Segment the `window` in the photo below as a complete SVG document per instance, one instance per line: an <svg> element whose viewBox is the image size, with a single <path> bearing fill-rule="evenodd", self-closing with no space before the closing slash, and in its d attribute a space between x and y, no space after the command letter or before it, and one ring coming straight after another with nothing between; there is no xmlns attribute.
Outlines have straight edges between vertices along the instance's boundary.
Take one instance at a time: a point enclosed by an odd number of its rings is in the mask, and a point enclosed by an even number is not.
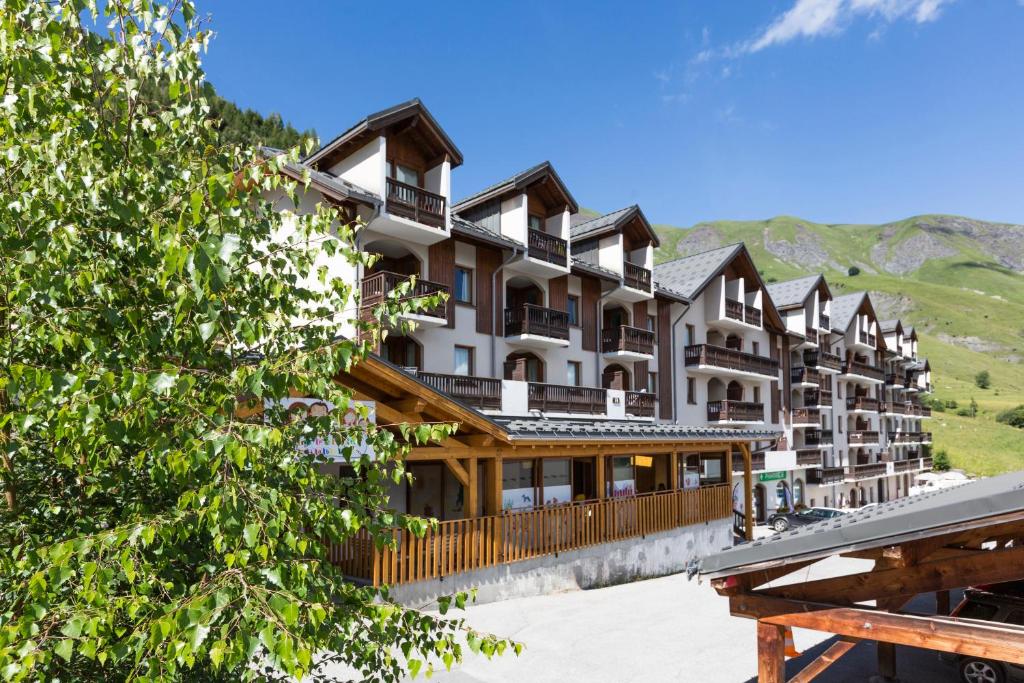
<svg viewBox="0 0 1024 683"><path fill-rule="evenodd" d="M393 162L389 162L389 173L394 179L406 184L420 187L420 175L418 171L409 167Z"/></svg>
<svg viewBox="0 0 1024 683"><path fill-rule="evenodd" d="M568 361L567 366L567 384L571 386L580 386L582 378L582 364L577 361Z"/></svg>
<svg viewBox="0 0 1024 683"><path fill-rule="evenodd" d="M696 335L695 326L691 324L686 324L686 346L692 346L697 343L696 339Z"/></svg>
<svg viewBox="0 0 1024 683"><path fill-rule="evenodd" d="M656 393L657 389L657 372L648 372L647 383L647 392L652 394Z"/></svg>
<svg viewBox="0 0 1024 683"><path fill-rule="evenodd" d="M569 295L567 299L567 309L569 324L575 326L579 326L579 312L580 300L579 296L573 295Z"/></svg>
<svg viewBox="0 0 1024 683"><path fill-rule="evenodd" d="M472 376L474 373L474 348L465 346L454 346L454 375Z"/></svg>
<svg viewBox="0 0 1024 683"><path fill-rule="evenodd" d="M652 315L648 315L646 319L646 329L653 333L656 331L656 317Z"/></svg>
<svg viewBox="0 0 1024 683"><path fill-rule="evenodd" d="M753 355L760 355L759 352L759 342L753 340L752 345L752 351Z"/></svg>
<svg viewBox="0 0 1024 683"><path fill-rule="evenodd" d="M454 286L454 300L460 303L473 304L473 299L472 291L473 273L471 269L457 265L455 269Z"/></svg>
<svg viewBox="0 0 1024 683"><path fill-rule="evenodd" d="M503 495L502 506L504 510L533 507L535 503L534 464L532 460L520 460L518 461L505 461L502 465L503 486L502 497Z"/></svg>
<svg viewBox="0 0 1024 683"><path fill-rule="evenodd" d="M716 484L725 482L724 466L724 456L719 455L715 456L705 455L701 455L701 466L700 479L701 485Z"/></svg>
<svg viewBox="0 0 1024 683"><path fill-rule="evenodd" d="M756 386L753 389L753 403L761 403L761 391L760 387Z"/></svg>
<svg viewBox="0 0 1024 683"><path fill-rule="evenodd" d="M543 218L537 215L531 214L528 217L528 228L539 231L543 231Z"/></svg>
<svg viewBox="0 0 1024 683"><path fill-rule="evenodd" d="M697 404L696 395L696 380L693 378L687 378L687 403L693 405Z"/></svg>

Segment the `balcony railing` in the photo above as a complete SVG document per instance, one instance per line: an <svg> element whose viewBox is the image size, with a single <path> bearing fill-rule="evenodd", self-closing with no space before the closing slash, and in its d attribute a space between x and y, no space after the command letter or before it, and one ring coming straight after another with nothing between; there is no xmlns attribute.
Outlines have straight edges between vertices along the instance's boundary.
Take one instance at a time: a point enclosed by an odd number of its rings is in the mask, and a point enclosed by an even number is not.
<svg viewBox="0 0 1024 683"><path fill-rule="evenodd" d="M392 178L387 178L387 186L386 211L415 221L419 223L439 228L445 228L445 197Z"/></svg>
<svg viewBox="0 0 1024 683"><path fill-rule="evenodd" d="M819 328L825 330L830 330L830 316L824 313L819 313Z"/></svg>
<svg viewBox="0 0 1024 683"><path fill-rule="evenodd" d="M627 414L639 417L655 417L656 395L646 392L627 391L625 394L625 406Z"/></svg>
<svg viewBox="0 0 1024 683"><path fill-rule="evenodd" d="M726 318L737 320L742 322L744 319L744 305L742 302L729 298L725 298L725 314Z"/></svg>
<svg viewBox="0 0 1024 683"><path fill-rule="evenodd" d="M902 387L906 385L906 381L905 376L899 373L886 373L885 378L885 383L888 385Z"/></svg>
<svg viewBox="0 0 1024 683"><path fill-rule="evenodd" d="M654 333L645 329L623 325L616 327L602 329L602 353L627 352L649 355L653 355L655 339Z"/></svg>
<svg viewBox="0 0 1024 683"><path fill-rule="evenodd" d="M881 369L863 362L850 359L843 365L843 374L848 375L853 375L875 380L880 382L884 380L884 374Z"/></svg>
<svg viewBox="0 0 1024 683"><path fill-rule="evenodd" d="M804 441L806 446L829 446L834 444L833 430L824 430L816 429L806 431L804 435Z"/></svg>
<svg viewBox="0 0 1024 683"><path fill-rule="evenodd" d="M879 404L879 411L883 413L901 415L906 413L907 409L904 403L898 402L885 402Z"/></svg>
<svg viewBox="0 0 1024 683"><path fill-rule="evenodd" d="M821 413L818 408L803 407L792 409L792 421L794 425L799 424L807 424L820 425L821 421Z"/></svg>
<svg viewBox="0 0 1024 683"><path fill-rule="evenodd" d="M761 327L762 319L762 310L750 305L744 305L744 323L757 327Z"/></svg>
<svg viewBox="0 0 1024 683"><path fill-rule="evenodd" d="M933 465L933 457L925 457L920 460L922 469L928 470L932 469Z"/></svg>
<svg viewBox="0 0 1024 683"><path fill-rule="evenodd" d="M647 292L652 292L651 277L651 271L641 266L625 261L623 265L623 271L624 285L630 288Z"/></svg>
<svg viewBox="0 0 1024 683"><path fill-rule="evenodd" d="M839 483L845 479L845 470L841 467L822 467L814 469L808 471L808 482L820 485L825 485Z"/></svg>
<svg viewBox="0 0 1024 683"><path fill-rule="evenodd" d="M808 342L816 344L818 343L818 335L817 331L814 327L810 325L806 325L805 332L805 337Z"/></svg>
<svg viewBox="0 0 1024 683"><path fill-rule="evenodd" d="M390 544L378 546L366 530L361 530L344 542L330 546L327 558L348 576L362 579L374 586L405 584L428 579L440 579L462 573L619 541L730 517L732 513L731 489L727 483L687 490L677 490L548 506L474 518L442 521L419 537L408 530L393 530Z"/></svg>
<svg viewBox="0 0 1024 683"><path fill-rule="evenodd" d="M887 463L878 463L851 465L848 467L847 478L855 480L883 476L887 473Z"/></svg>
<svg viewBox="0 0 1024 683"><path fill-rule="evenodd" d="M821 380L821 376L817 369L807 367L796 367L791 369L791 382L794 384L820 384Z"/></svg>
<svg viewBox="0 0 1024 683"><path fill-rule="evenodd" d="M894 473L902 473L914 470L919 466L919 459L908 459L906 460L895 461L893 464L894 468Z"/></svg>
<svg viewBox="0 0 1024 683"><path fill-rule="evenodd" d="M810 349L804 351L803 355L804 365L811 368L822 369L837 371L841 370L841 359L836 355L816 349Z"/></svg>
<svg viewBox="0 0 1024 683"><path fill-rule="evenodd" d="M730 370L740 371L772 377L778 375L778 361L772 359L735 350L706 344L699 344L685 347L684 352L684 362L686 367L703 365Z"/></svg>
<svg viewBox="0 0 1024 683"><path fill-rule="evenodd" d="M751 468L752 472L764 471L766 466L765 455L763 452L751 453ZM732 468L733 472L743 472L744 468L743 458L739 456L732 457Z"/></svg>
<svg viewBox="0 0 1024 683"><path fill-rule="evenodd" d="M528 253L529 257L564 267L568 265L568 253L566 240L539 230L530 228L528 232Z"/></svg>
<svg viewBox="0 0 1024 683"><path fill-rule="evenodd" d="M855 430L849 432L847 441L851 445L877 445L879 442L879 431L863 430Z"/></svg>
<svg viewBox="0 0 1024 683"><path fill-rule="evenodd" d="M568 313L531 304L524 304L518 307L505 309L504 327L506 336L532 335L562 340L569 340L569 318Z"/></svg>
<svg viewBox="0 0 1024 683"><path fill-rule="evenodd" d="M876 347L876 337L874 334L870 334L865 331L861 331L859 335L859 339L861 344L867 345L873 348Z"/></svg>
<svg viewBox="0 0 1024 683"><path fill-rule="evenodd" d="M803 401L805 406L832 406L833 402L832 390L820 389L805 389L803 395Z"/></svg>
<svg viewBox="0 0 1024 683"><path fill-rule="evenodd" d="M760 422L764 420L764 403L727 400L709 401L707 405L707 418L709 422Z"/></svg>
<svg viewBox="0 0 1024 683"><path fill-rule="evenodd" d="M556 412L590 414L605 414L607 410L607 397L606 390L598 388L550 384L531 382L528 385L528 409L533 410L538 410L546 412Z"/></svg>
<svg viewBox="0 0 1024 683"><path fill-rule="evenodd" d="M818 449L796 449L796 465L805 467L812 466L821 466L823 461L823 453Z"/></svg>
<svg viewBox="0 0 1024 683"><path fill-rule="evenodd" d="M420 371L416 376L427 385L446 393L464 403L471 406L484 409L500 409L502 404L502 380L490 378L424 372Z"/></svg>
<svg viewBox="0 0 1024 683"><path fill-rule="evenodd" d="M877 412L879 409L879 401L875 398L859 396L861 397L848 397L846 400L846 409L849 411L860 411Z"/></svg>
<svg viewBox="0 0 1024 683"><path fill-rule="evenodd" d="M410 276L387 271L382 271L367 275L363 279L360 287L361 293L361 305L364 310L368 310L384 301L400 284L410 281ZM417 278L415 283L407 293L402 296L400 300L405 300L436 295L442 293L449 293L448 286ZM417 314L431 317L446 318L446 308L443 302L435 306L418 310Z"/></svg>

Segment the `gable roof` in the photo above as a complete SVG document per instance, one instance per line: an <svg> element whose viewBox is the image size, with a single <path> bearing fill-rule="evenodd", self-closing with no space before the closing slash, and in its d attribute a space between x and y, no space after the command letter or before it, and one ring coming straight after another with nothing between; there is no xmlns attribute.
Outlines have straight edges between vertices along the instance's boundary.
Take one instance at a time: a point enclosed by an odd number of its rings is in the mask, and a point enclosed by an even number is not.
<svg viewBox="0 0 1024 683"><path fill-rule="evenodd" d="M510 192L523 191L531 185L542 180L550 179L561 194L563 194L572 214L578 211L578 205L550 162L546 161L511 176L463 199L453 204L450 210L454 213L459 213L479 204Z"/></svg>
<svg viewBox="0 0 1024 683"><path fill-rule="evenodd" d="M336 201L352 200L379 207L383 202L379 195L332 174L328 172L318 170L303 163L295 163L289 162L281 169L285 174L297 181L303 182L308 173L310 186L324 195ZM261 151L267 158L284 154L282 150L264 146Z"/></svg>
<svg viewBox="0 0 1024 683"><path fill-rule="evenodd" d="M781 310L803 306L809 296L824 279L821 274L817 274L787 281L767 284L766 290L777 308Z"/></svg>
<svg viewBox="0 0 1024 683"><path fill-rule="evenodd" d="M1007 521L1010 517L1024 519L1024 472L1014 472L1004 475L975 481L959 486L903 498L802 527L758 541L740 545L701 559L698 571L703 577L714 578L823 558L840 553L884 547L958 531L986 527L996 519Z"/></svg>
<svg viewBox="0 0 1024 683"><path fill-rule="evenodd" d="M598 217L571 225L570 236L571 240L589 239L616 232L633 220L639 219L643 227L650 237L654 246L660 246L660 240L639 206L635 204Z"/></svg>
<svg viewBox="0 0 1024 683"><path fill-rule="evenodd" d="M493 231L483 226L459 217L452 216L452 234L484 242L501 248L510 250L515 249L522 250L524 245L504 237Z"/></svg>
<svg viewBox="0 0 1024 683"><path fill-rule="evenodd" d="M832 326L833 331L845 334L865 298L867 298L867 292L862 291L846 294L832 299L831 314L830 322Z"/></svg>
<svg viewBox="0 0 1024 683"><path fill-rule="evenodd" d="M898 319L890 319L892 320L879 321L879 327L882 332L902 332L903 330L901 321Z"/></svg>
<svg viewBox="0 0 1024 683"><path fill-rule="evenodd" d="M439 144L451 158L452 169L463 163L463 155L418 97L410 100L371 114L324 145L306 158L303 162L315 166L343 146L413 117L419 117L419 121L435 136Z"/></svg>

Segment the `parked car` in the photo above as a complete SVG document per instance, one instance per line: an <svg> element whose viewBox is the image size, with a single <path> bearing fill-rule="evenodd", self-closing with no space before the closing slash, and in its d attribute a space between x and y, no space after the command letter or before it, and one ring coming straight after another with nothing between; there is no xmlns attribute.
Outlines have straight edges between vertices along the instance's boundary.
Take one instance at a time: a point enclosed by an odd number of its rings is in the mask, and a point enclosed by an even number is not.
<svg viewBox="0 0 1024 683"><path fill-rule="evenodd" d="M768 525L778 532L783 532L792 528L812 524L846 514L843 510L833 508L817 507L812 507L789 513L777 513L770 516L767 521Z"/></svg>
<svg viewBox="0 0 1024 683"><path fill-rule="evenodd" d="M965 591L964 598L953 611L951 616L1024 626L1024 581L969 588ZM1018 665L971 656L943 653L941 659L958 667L960 678L964 683L1006 683L1010 681L1024 681L1024 667Z"/></svg>

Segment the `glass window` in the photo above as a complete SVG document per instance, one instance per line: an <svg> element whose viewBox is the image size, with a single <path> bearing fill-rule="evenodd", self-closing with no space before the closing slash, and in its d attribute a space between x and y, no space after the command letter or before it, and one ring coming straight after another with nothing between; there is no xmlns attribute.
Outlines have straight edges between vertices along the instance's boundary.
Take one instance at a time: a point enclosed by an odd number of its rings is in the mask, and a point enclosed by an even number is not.
<svg viewBox="0 0 1024 683"><path fill-rule="evenodd" d="M800 479L795 479L793 487L793 497L794 501L797 505L801 505L805 503L804 498L804 482Z"/></svg>
<svg viewBox="0 0 1024 683"><path fill-rule="evenodd" d="M695 378L687 378L687 403L692 405L697 403L696 396L696 382Z"/></svg>
<svg viewBox="0 0 1024 683"><path fill-rule="evenodd" d="M458 346L454 346L454 374L458 375L469 376L474 375L474 350L472 347Z"/></svg>
<svg viewBox="0 0 1024 683"><path fill-rule="evenodd" d="M535 503L534 472L534 464L532 460L519 460L515 461L505 461L502 466L503 486L503 509L508 510L513 509L533 507Z"/></svg>
<svg viewBox="0 0 1024 683"><path fill-rule="evenodd" d="M657 389L657 373L653 372L649 372L647 379L647 389L648 393L656 393Z"/></svg>
<svg viewBox="0 0 1024 683"><path fill-rule="evenodd" d="M759 355L759 342L753 340L752 345L752 351L753 355Z"/></svg>
<svg viewBox="0 0 1024 683"><path fill-rule="evenodd" d="M580 324L579 319L579 308L580 300L578 296L573 295L569 295L567 301L567 311L570 325L578 326Z"/></svg>
<svg viewBox="0 0 1024 683"><path fill-rule="evenodd" d="M690 324L686 324L686 345L689 346L695 345L697 343L696 339L696 335L695 326Z"/></svg>
<svg viewBox="0 0 1024 683"><path fill-rule="evenodd" d="M756 386L753 389L753 403L761 403L761 392L760 387Z"/></svg>
<svg viewBox="0 0 1024 683"><path fill-rule="evenodd" d="M543 219L539 216L532 214L528 215L528 227L534 230L543 231Z"/></svg>
<svg viewBox="0 0 1024 683"><path fill-rule="evenodd" d="M616 457L612 458L612 497L636 495L633 464L632 457L626 457Z"/></svg>
<svg viewBox="0 0 1024 683"><path fill-rule="evenodd" d="M646 319L646 329L651 332L655 332L656 328L656 318L652 315L648 315Z"/></svg>
<svg viewBox="0 0 1024 683"><path fill-rule="evenodd" d="M454 290L454 297L457 302L466 303L472 303L473 299L472 292L472 270L464 267L455 267Z"/></svg>
<svg viewBox="0 0 1024 683"><path fill-rule="evenodd" d="M724 472L724 457L720 455L715 456L701 456L701 484L711 484L722 483L725 481Z"/></svg>
<svg viewBox="0 0 1024 683"><path fill-rule="evenodd" d="M419 172L401 164L394 164L393 166L395 179L400 182L419 187Z"/></svg>
<svg viewBox="0 0 1024 683"><path fill-rule="evenodd" d="M556 505L570 502L572 494L571 479L571 461L567 459L560 459L556 460L543 460L542 467L543 505Z"/></svg>
<svg viewBox="0 0 1024 683"><path fill-rule="evenodd" d="M571 386L580 386L582 373L581 368L581 363L577 361L567 361L567 384Z"/></svg>

